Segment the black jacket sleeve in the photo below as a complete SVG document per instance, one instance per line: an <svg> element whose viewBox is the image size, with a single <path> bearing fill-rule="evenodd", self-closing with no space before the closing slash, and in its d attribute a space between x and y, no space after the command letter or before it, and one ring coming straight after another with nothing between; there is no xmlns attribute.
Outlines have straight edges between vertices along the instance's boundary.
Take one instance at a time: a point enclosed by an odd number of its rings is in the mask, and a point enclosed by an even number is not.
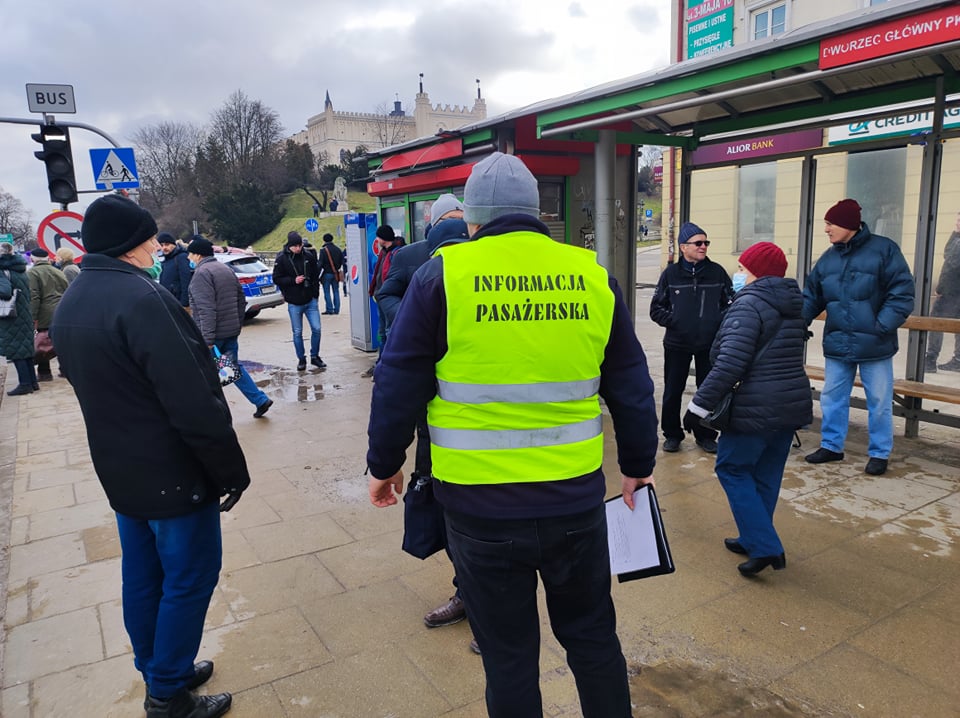
<svg viewBox="0 0 960 718"><path fill-rule="evenodd" d="M668 329L673 323L673 308L669 293L669 288L668 269L661 273L651 301L649 313L652 320L659 325Z"/></svg>
<svg viewBox="0 0 960 718"><path fill-rule="evenodd" d="M179 290L176 297L184 307L189 306L189 285L192 278L192 270L190 267L190 260L186 252L177 255L174 268L177 273L179 282Z"/></svg>

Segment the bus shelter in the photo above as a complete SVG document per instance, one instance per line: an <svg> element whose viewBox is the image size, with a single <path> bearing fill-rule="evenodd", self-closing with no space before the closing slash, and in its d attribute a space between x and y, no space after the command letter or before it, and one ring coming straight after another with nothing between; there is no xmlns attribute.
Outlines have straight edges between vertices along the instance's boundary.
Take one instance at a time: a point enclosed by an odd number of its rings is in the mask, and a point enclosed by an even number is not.
<svg viewBox="0 0 960 718"><path fill-rule="evenodd" d="M635 76L527 107L500 117L375 153L371 158L376 177L370 188L380 199L385 222L392 209L410 210L390 189L397 186L461 189L471 164L495 149L519 154L541 180L553 180L558 240L590 246L622 284L633 284L639 204L636 195L636 148L643 145L664 146L664 261L673 257L675 229L690 218L710 233L710 257L734 272L739 253L757 241L774 241L787 253L791 271L802 284L813 262L829 245L821 230L824 212L840 198L857 198L870 230L896 240L915 274L917 294L914 319L903 329L897 370L905 383L924 384L924 352L933 327L955 333L960 320L927 321L943 262L943 247L960 227L960 5L947 0L916 0L881 6ZM944 389L926 410L923 389L902 397L895 411L908 419L907 433L915 435L921 419L960 427L960 418L940 412L941 404L960 403L960 374L943 373ZM582 231L580 212L589 204L590 231ZM944 355L949 359L956 333L945 336ZM810 353L819 352L819 341L810 341Z"/></svg>

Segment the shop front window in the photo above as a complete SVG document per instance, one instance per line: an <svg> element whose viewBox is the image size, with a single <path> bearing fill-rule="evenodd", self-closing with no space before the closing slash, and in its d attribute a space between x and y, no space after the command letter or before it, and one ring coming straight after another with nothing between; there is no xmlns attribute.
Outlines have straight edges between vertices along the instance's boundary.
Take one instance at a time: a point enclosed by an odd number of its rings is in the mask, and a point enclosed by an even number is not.
<svg viewBox="0 0 960 718"><path fill-rule="evenodd" d="M383 224L389 225L397 235L404 235L406 223L406 206L401 206L385 207L382 212Z"/></svg>
<svg viewBox="0 0 960 718"><path fill-rule="evenodd" d="M776 208L777 166L775 162L740 167L738 174L738 203L736 249L740 253L758 241L774 241Z"/></svg>
<svg viewBox="0 0 960 718"><path fill-rule="evenodd" d="M873 233L892 238L898 245L902 244L903 234L907 147L852 153L847 156L847 168L846 196L856 199L861 207L861 217Z"/></svg>

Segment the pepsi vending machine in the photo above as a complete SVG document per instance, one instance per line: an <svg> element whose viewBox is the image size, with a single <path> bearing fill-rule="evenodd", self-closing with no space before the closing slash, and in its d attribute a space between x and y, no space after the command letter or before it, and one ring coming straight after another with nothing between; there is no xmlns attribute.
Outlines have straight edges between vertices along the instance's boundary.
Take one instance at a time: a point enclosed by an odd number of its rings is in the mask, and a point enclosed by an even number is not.
<svg viewBox="0 0 960 718"><path fill-rule="evenodd" d="M365 214L347 213L344 218L348 267L348 293L350 304L350 325L352 346L365 351L375 351L379 348L378 333L378 314L376 304L369 294L370 279L377 260L376 243L377 215L373 213Z"/></svg>

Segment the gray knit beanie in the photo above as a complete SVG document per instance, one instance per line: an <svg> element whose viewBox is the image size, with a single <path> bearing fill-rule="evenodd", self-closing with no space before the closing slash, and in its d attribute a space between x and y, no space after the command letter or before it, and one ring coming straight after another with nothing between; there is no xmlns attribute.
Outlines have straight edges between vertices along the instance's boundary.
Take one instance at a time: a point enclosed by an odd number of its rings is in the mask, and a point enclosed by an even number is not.
<svg viewBox="0 0 960 718"><path fill-rule="evenodd" d="M464 189L464 220L469 224L483 225L498 217L509 214L518 213L539 217L539 193L536 179L522 161L515 156L496 152L474 165Z"/></svg>

